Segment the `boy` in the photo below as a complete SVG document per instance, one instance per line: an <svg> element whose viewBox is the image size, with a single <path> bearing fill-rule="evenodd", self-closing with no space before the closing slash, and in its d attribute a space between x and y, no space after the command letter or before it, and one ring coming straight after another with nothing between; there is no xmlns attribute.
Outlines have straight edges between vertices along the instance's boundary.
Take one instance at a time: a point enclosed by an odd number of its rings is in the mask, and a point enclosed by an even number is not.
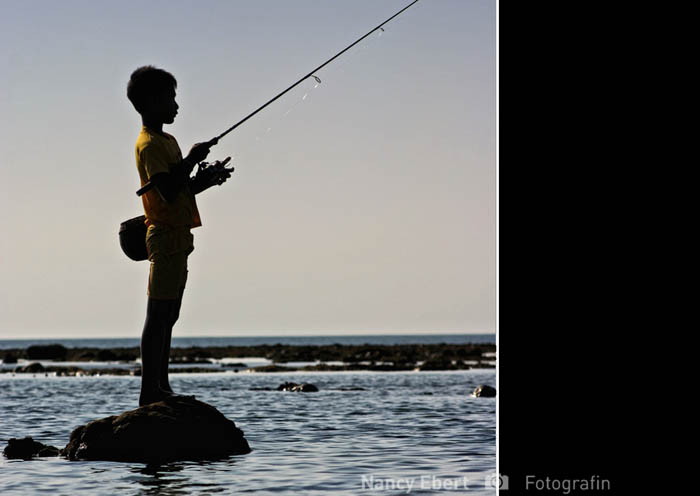
<svg viewBox="0 0 700 496"><path fill-rule="evenodd" d="M139 406L176 396L168 382L169 353L173 326L178 319L187 276L187 258L194 249L191 229L202 225L194 196L215 184L223 184L230 176L230 170L214 172L210 169L204 169L191 178L190 174L197 163L203 161L216 141L195 144L183 160L176 138L162 131L163 124L173 123L179 107L175 101L177 81L170 73L152 66L143 66L133 72L127 87L127 96L142 118L143 127L136 143L136 161L142 187L148 180L155 186L142 196L147 228L146 242L150 264L147 313L141 341L142 379ZM229 162L229 156L222 164Z"/></svg>

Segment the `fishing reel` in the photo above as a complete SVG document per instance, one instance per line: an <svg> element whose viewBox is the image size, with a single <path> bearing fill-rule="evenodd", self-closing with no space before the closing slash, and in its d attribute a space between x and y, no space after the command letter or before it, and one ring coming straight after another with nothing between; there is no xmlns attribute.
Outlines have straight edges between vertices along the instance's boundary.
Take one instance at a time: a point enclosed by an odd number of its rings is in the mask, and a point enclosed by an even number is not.
<svg viewBox="0 0 700 496"><path fill-rule="evenodd" d="M200 179L200 178L208 184L214 184L221 185L229 178L231 173L234 171L234 167L226 168L226 164L232 159L228 156L225 160L212 162L202 162L198 163L198 170L194 178Z"/></svg>

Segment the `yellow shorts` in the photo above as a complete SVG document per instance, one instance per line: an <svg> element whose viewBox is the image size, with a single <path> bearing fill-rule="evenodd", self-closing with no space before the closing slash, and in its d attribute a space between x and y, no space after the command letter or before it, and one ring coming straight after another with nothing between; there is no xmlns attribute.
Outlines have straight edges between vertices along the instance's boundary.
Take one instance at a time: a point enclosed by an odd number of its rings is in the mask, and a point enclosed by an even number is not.
<svg viewBox="0 0 700 496"><path fill-rule="evenodd" d="M148 297L157 300L171 300L178 299L185 287L188 273L187 266L187 259L190 253L194 250L193 237L188 227L178 228L173 228L157 225L149 225L147 233L146 242L150 263L150 269L148 285Z"/></svg>

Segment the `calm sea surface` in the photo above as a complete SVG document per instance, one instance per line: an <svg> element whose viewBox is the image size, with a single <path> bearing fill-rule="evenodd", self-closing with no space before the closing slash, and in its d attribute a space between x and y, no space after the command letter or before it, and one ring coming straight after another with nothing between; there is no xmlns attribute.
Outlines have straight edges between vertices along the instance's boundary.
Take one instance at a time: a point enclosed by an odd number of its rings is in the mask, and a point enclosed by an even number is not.
<svg viewBox="0 0 700 496"><path fill-rule="evenodd" d="M479 384L495 385L495 370L428 372L241 373L171 375L171 383L176 391L191 394L213 405L245 432L253 452L213 462L182 462L153 467L137 463L97 462L71 462L58 458L17 461L0 457L0 492L4 495L75 495L304 494L318 495L471 494L495 494L495 489L486 489L484 481L496 467L496 403L494 398L475 398L468 395ZM37 441L63 448L73 428L92 420L137 407L140 378L125 376L66 377L0 374L0 443L3 449L10 437L33 436ZM285 381L314 383L321 390L315 394L248 390L252 387L275 387ZM344 387L363 387L365 391L340 391Z"/></svg>
<svg viewBox="0 0 700 496"><path fill-rule="evenodd" d="M413 335L358 335L336 336L288 336L234 337L173 337L172 346L178 347L201 346L243 346L284 344L291 345L325 345L340 344L349 345L376 344L390 345L395 344L434 344L441 343L452 344L475 343L496 343L495 334L417 334ZM69 347L89 347L106 348L139 346L140 335L133 338L101 339L31 339L27 340L13 339L0 339L0 349L17 348L25 348L34 344L50 344L57 343Z"/></svg>

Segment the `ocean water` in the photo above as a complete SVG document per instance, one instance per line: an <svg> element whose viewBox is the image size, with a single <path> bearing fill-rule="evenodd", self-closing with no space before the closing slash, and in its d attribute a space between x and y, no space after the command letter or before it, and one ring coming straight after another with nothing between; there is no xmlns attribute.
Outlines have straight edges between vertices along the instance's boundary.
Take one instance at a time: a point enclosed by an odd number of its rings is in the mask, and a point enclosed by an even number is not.
<svg viewBox="0 0 700 496"><path fill-rule="evenodd" d="M184 347L197 346L201 347L216 346L247 346L283 344L288 345L329 345L336 344L351 345L374 344L384 345L403 344L433 344L496 343L495 334L389 334L385 335L353 335L331 336L291 336L227 337L183 337L173 336L172 347ZM106 348L139 346L140 340L140 335L136 335L132 338L98 339L77 338L71 339L60 338L56 339L0 339L0 349L23 348L36 344L61 344L67 347L87 347Z"/></svg>
<svg viewBox="0 0 700 496"><path fill-rule="evenodd" d="M495 370L427 372L237 373L171 375L172 388L214 405L243 430L253 452L216 461L172 463L160 466L111 462L71 462L57 457L20 461L0 457L0 492L4 495L76 495L302 494L306 495L495 494L496 490L487 488L485 481L496 469L496 402L494 398L474 398L468 394L479 384L495 385ZM9 438L30 436L41 442L63 448L72 429L89 421L137 407L140 378L127 376L65 377L0 374L0 443L3 449ZM321 390L315 394L252 390L248 388L276 387L284 381L311 382ZM341 391L342 387L363 387L364 391Z"/></svg>

